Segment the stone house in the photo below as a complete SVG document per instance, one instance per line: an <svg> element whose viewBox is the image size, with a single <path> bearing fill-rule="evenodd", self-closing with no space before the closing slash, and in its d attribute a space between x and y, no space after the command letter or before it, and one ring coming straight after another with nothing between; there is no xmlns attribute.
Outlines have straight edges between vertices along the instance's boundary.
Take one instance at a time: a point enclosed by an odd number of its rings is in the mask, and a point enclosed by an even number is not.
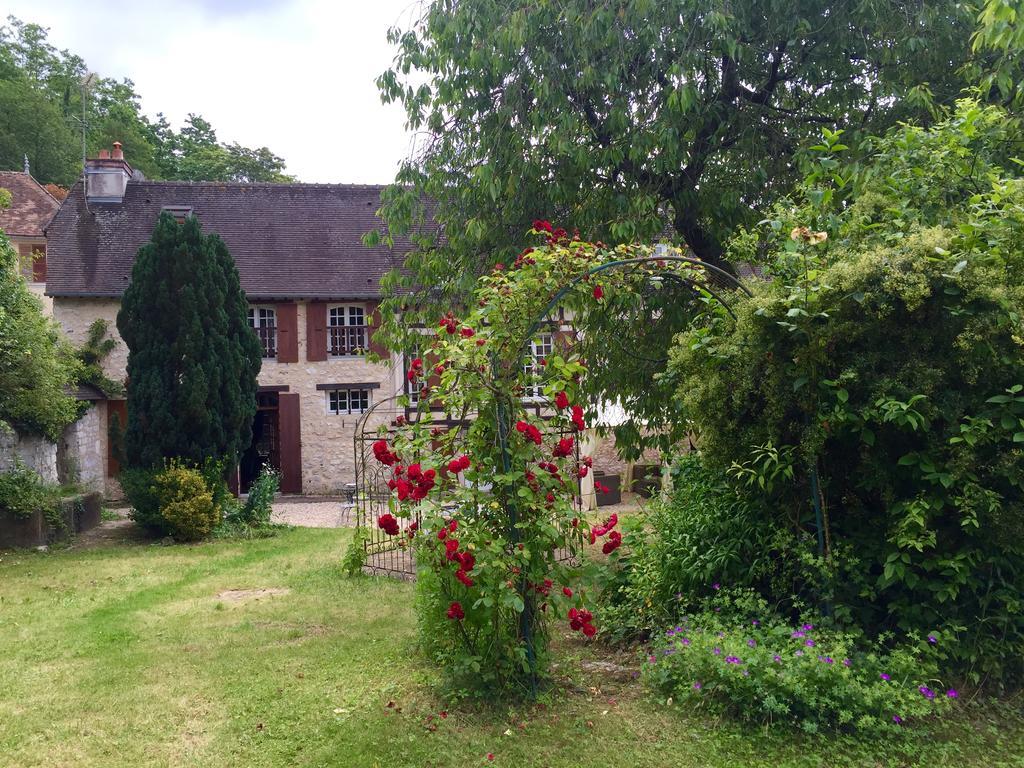
<svg viewBox="0 0 1024 768"><path fill-rule="evenodd" d="M73 343L81 345L92 322L103 317L119 345L103 364L108 377L124 382L128 352L115 329L121 294L129 283L135 253L149 238L162 210L181 218L194 214L206 232L216 233L225 241L236 263L250 305L249 319L264 348L253 443L240 460L240 489L244 492L263 462L280 469L282 493L336 494L354 480L354 439L357 420L375 404L404 392L403 358L375 345L374 335L379 322L380 278L405 256L412 244L397 237L393 248L363 246L361 235L380 225L376 215L381 187L363 185L277 184L147 181L134 172L117 145L87 162L83 181L76 184L46 230L48 249L46 293L53 303L53 314ZM101 435L90 462L101 462L108 494L116 493L118 467L108 432L115 413L124 424L126 400L96 402ZM385 363L369 363L368 349L385 356Z"/></svg>
<svg viewBox="0 0 1024 768"><path fill-rule="evenodd" d="M11 198L11 206L0 210L0 227L6 234L19 254L23 274L33 292L40 297L48 314L52 311L52 302L44 294L47 275L47 244L45 230L60 206L60 202L32 177L26 164L25 171L0 171L0 188L9 191Z"/></svg>

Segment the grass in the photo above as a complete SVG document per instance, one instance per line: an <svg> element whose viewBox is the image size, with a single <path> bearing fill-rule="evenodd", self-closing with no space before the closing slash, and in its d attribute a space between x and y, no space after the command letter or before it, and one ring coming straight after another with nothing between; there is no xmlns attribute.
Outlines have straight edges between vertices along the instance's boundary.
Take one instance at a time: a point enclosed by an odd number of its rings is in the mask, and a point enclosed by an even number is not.
<svg viewBox="0 0 1024 768"><path fill-rule="evenodd" d="M870 744L845 736L751 731L650 699L637 682L582 670L578 661L603 653L574 639L558 639L560 684L540 705L513 707L454 705L438 698L434 672L416 659L412 585L384 579L346 578L338 566L349 531L294 529L272 539L215 542L196 546L116 546L96 550L0 554L0 766L388 766L710 766L1007 766L1024 764L1024 725L1018 713L966 709L954 720ZM277 593L252 594L259 589L283 590Z"/></svg>

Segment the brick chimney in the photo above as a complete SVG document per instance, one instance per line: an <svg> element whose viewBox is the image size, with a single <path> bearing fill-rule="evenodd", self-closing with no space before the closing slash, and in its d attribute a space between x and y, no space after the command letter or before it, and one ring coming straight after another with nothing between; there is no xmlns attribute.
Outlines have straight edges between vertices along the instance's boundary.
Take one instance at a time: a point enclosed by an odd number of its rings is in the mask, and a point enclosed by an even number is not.
<svg viewBox="0 0 1024 768"><path fill-rule="evenodd" d="M133 175L133 168L125 161L121 142L114 142L112 151L100 150L97 157L86 161L85 169L86 181L86 194L88 203L122 203L127 184Z"/></svg>

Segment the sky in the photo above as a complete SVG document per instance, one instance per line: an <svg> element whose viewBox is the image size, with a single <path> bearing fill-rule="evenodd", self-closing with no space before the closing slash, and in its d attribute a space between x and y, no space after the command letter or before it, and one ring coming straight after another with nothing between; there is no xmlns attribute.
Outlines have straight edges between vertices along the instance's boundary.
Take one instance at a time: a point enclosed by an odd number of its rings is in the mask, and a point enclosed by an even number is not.
<svg viewBox="0 0 1024 768"><path fill-rule="evenodd" d="M79 55L101 76L133 79L144 111L153 118L160 111L178 128L191 111L211 121L221 141L253 147L266 146L286 160L288 172L305 182L383 183L392 181L399 162L410 152L410 142L400 105L382 105L374 81L391 63L394 53L385 36L390 25L408 27L420 7L415 0L95 0L2 0L0 18L9 15L47 27L52 45Z"/></svg>

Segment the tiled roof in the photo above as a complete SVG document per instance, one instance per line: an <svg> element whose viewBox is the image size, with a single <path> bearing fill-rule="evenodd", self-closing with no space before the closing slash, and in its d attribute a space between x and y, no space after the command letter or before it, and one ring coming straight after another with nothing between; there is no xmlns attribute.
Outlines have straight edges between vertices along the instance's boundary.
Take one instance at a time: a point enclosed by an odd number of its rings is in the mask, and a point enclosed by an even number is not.
<svg viewBox="0 0 1024 768"><path fill-rule="evenodd" d="M8 171L0 171L0 187L11 192L11 206L6 209L0 209L0 226L8 235L27 237L42 237L45 228L61 204L53 197L33 178L24 172Z"/></svg>
<svg viewBox="0 0 1024 768"><path fill-rule="evenodd" d="M380 205L381 186L302 184L232 184L212 182L170 182L130 181L121 204L85 204L81 182L75 185L47 230L48 244L47 294L54 296L120 296L129 283L135 252L148 240L163 207L190 207L205 231L218 234L225 241L237 265L243 289L252 300L302 298L335 300L379 297L379 279L413 247L407 239L396 237L393 251L384 245L368 248L361 243L362 234L382 226L375 214Z"/></svg>

